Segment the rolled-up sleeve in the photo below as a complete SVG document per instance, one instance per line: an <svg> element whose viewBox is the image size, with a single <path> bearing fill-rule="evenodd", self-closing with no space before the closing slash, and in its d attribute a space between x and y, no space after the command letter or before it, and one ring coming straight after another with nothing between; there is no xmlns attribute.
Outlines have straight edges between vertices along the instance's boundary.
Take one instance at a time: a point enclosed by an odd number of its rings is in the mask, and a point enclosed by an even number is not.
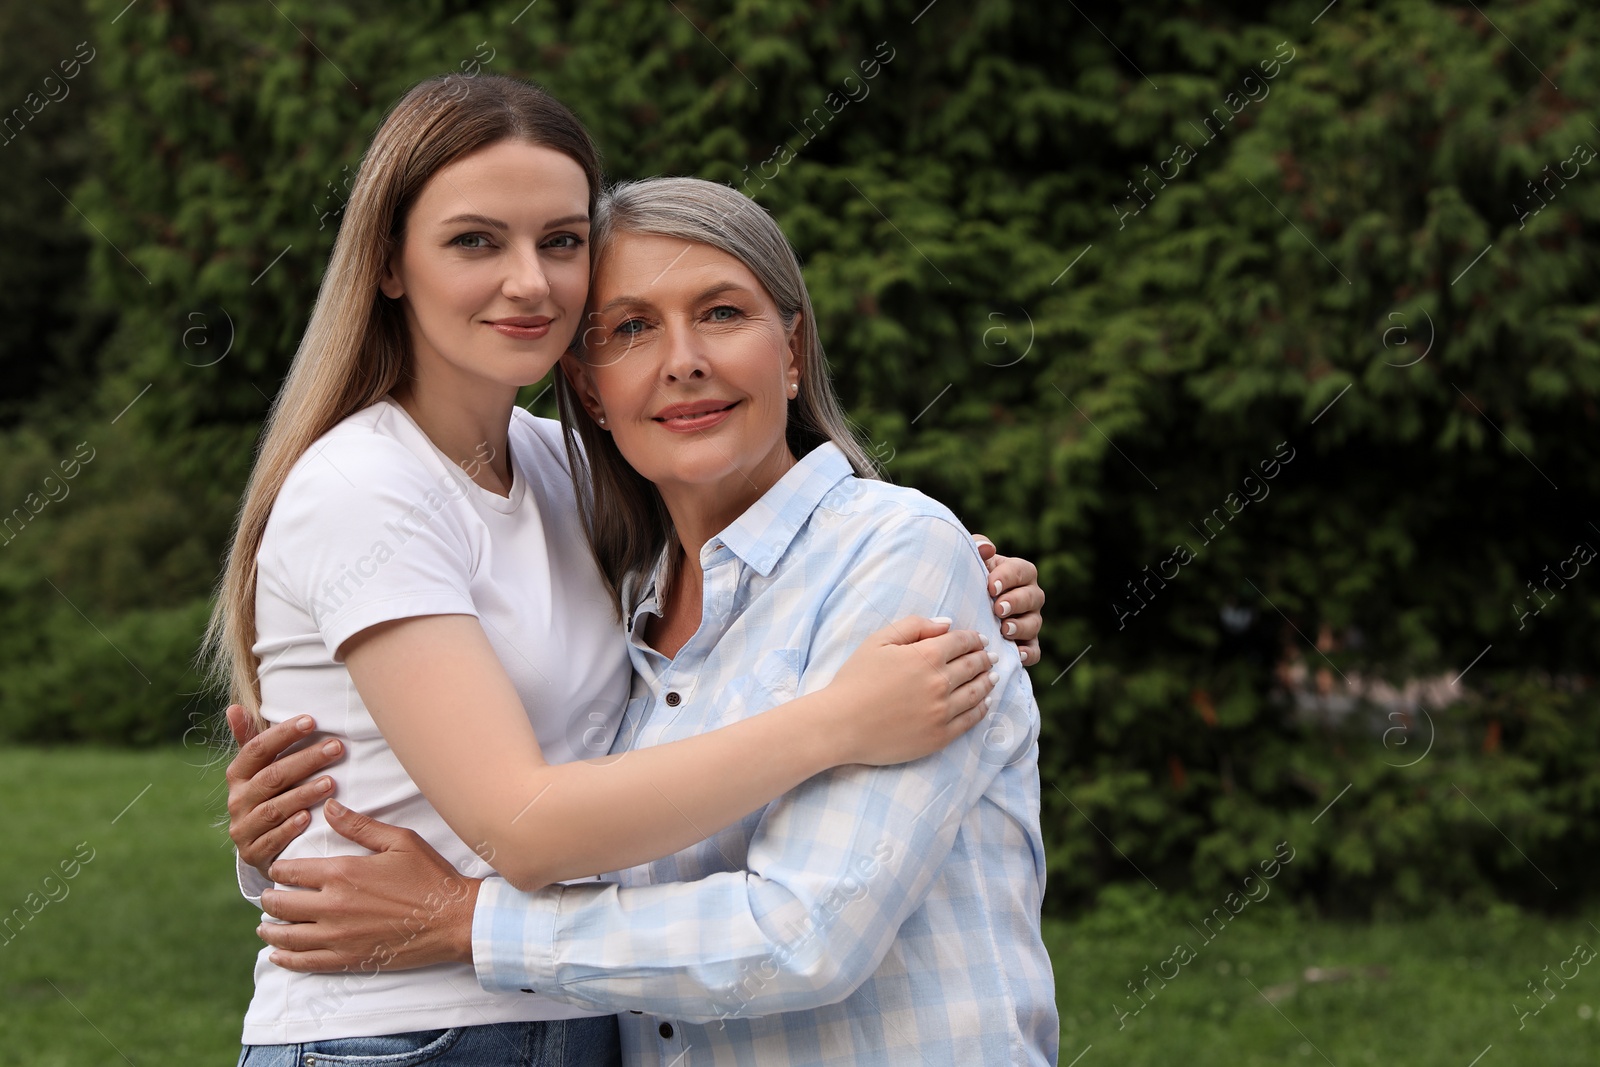
<svg viewBox="0 0 1600 1067"><path fill-rule="evenodd" d="M490 990L526 989L597 1010L635 1009L694 1022L812 1009L845 999L878 969L906 918L921 906L971 812L1004 766L1031 749L1039 720L1015 647L1002 639L985 589L986 571L967 532L945 517L908 511L894 525L827 562L828 593L816 603L811 646L803 650L802 691L822 688L869 634L906 615L949 616L955 624L987 634L1000 657L994 709L984 722L933 756L891 767L846 766L818 775L768 806L759 816L742 870L715 873L695 881L623 887L613 883L572 884L526 895L493 878L482 887L474 923L474 958L480 982Z"/></svg>

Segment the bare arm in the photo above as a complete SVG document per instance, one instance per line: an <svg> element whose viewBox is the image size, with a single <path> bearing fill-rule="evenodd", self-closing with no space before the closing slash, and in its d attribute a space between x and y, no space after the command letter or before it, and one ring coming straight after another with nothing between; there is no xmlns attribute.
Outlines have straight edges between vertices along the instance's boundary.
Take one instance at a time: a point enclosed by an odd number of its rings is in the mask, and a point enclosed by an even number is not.
<svg viewBox="0 0 1600 1067"><path fill-rule="evenodd" d="M679 851L753 812L820 771L847 763L894 764L935 752L980 720L990 688L990 657L973 631L944 632L947 623L910 618L866 640L835 683L770 711L690 739L609 757L552 766L544 759L522 704L477 619L460 614L417 617L370 627L342 648L353 681L392 750L420 789L451 828L514 885L523 889L627 867ZM716 699L710 692L689 699Z"/></svg>

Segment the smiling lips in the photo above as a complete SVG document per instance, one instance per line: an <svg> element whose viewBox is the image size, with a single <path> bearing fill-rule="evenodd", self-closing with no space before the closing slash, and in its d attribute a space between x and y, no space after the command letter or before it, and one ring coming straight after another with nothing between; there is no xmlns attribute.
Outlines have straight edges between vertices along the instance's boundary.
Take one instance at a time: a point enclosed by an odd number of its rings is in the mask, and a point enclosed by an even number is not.
<svg viewBox="0 0 1600 1067"><path fill-rule="evenodd" d="M553 319L548 316L519 316L487 321L487 324L504 336L516 339L527 340L542 338L547 334Z"/></svg>
<svg viewBox="0 0 1600 1067"><path fill-rule="evenodd" d="M659 411L652 417L654 421L673 432L692 432L705 430L722 422L736 405L738 401L705 400L689 403L681 403L667 406Z"/></svg>

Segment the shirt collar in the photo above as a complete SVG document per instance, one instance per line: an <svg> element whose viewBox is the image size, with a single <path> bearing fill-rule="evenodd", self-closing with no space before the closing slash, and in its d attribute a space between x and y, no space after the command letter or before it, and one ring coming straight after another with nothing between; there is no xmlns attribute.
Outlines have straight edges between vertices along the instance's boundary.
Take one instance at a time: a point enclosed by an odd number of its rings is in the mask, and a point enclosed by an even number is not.
<svg viewBox="0 0 1600 1067"><path fill-rule="evenodd" d="M762 576L768 577L820 502L840 481L856 472L838 445L830 441L819 445L801 459L751 507L707 545L707 550L720 543ZM624 583L623 602L628 615L630 634L645 611L659 612L659 585L672 544L668 543L650 574Z"/></svg>
<svg viewBox="0 0 1600 1067"><path fill-rule="evenodd" d="M803 457L751 507L715 538L763 577L769 576L796 536L825 496L841 481L856 472L838 445L830 441L819 445Z"/></svg>

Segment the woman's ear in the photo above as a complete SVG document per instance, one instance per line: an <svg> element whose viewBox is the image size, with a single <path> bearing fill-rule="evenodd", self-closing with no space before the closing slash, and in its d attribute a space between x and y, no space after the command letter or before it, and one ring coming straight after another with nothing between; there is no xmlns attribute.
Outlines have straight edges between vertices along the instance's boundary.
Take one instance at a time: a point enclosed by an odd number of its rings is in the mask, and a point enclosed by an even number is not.
<svg viewBox="0 0 1600 1067"><path fill-rule="evenodd" d="M598 396L593 387L588 369L573 349L563 354L558 363L559 373L563 374L577 396L585 411L598 423L604 426L604 411Z"/></svg>
<svg viewBox="0 0 1600 1067"><path fill-rule="evenodd" d="M399 275L397 268L400 253L398 248L390 257L385 265L379 281L379 289L383 294L391 299L398 299L404 295L404 285Z"/></svg>
<svg viewBox="0 0 1600 1067"><path fill-rule="evenodd" d="M789 327L786 340L789 356L784 368L785 383L795 384L802 380L805 372L805 353L802 341L804 320L802 313L797 313Z"/></svg>

